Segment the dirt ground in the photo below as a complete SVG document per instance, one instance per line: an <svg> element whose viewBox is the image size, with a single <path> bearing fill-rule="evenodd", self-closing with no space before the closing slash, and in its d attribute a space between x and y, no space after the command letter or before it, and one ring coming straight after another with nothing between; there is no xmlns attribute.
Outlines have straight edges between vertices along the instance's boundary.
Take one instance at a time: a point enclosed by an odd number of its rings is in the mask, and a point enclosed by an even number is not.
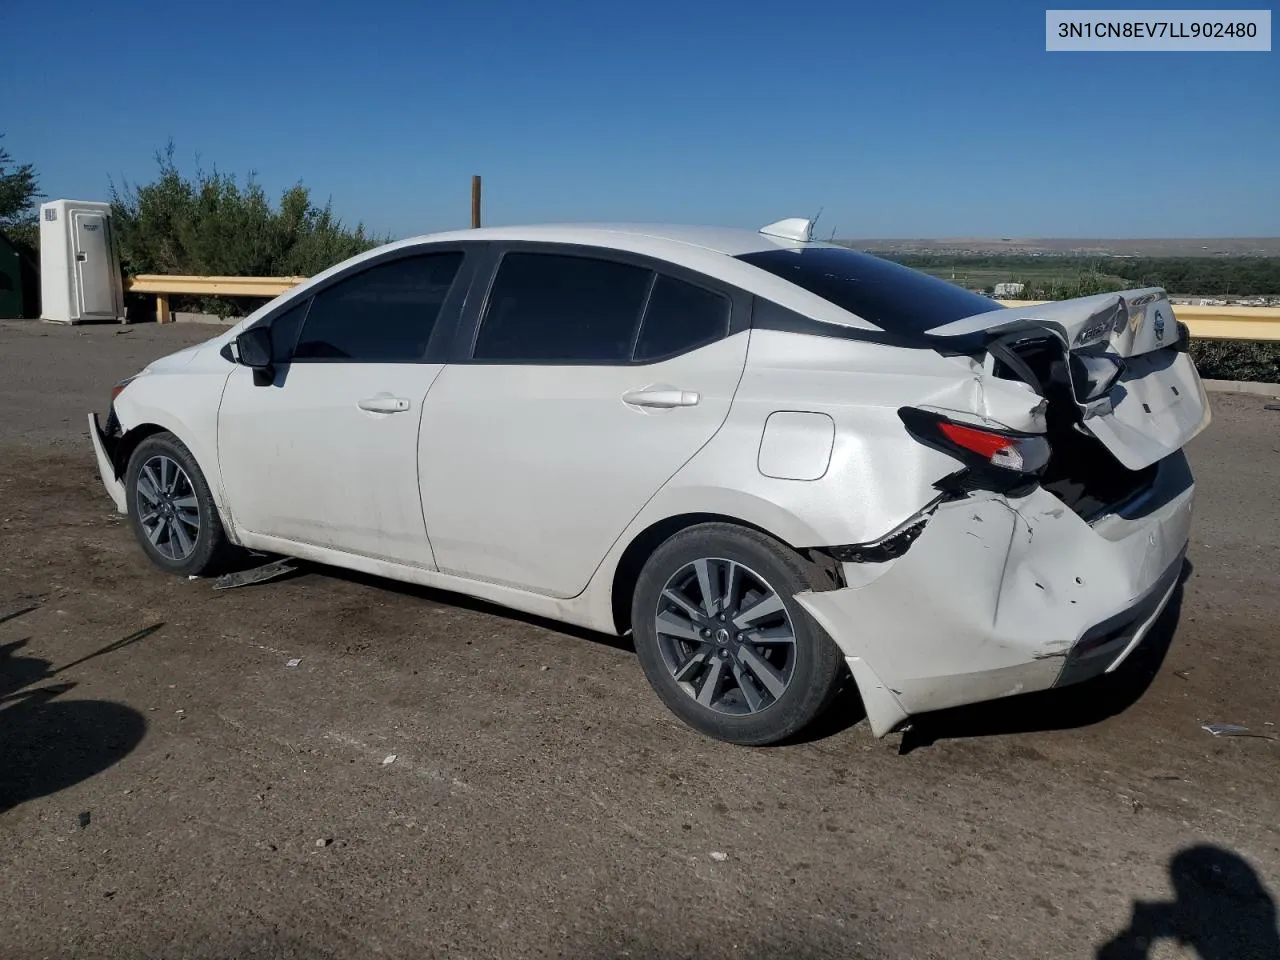
<svg viewBox="0 0 1280 960"><path fill-rule="evenodd" d="M1201 491L1186 585L1149 645L1113 680L921 719L910 733L873 740L852 697L807 742L774 749L739 749L702 738L675 721L650 691L626 642L557 626L449 595L312 566L288 580L223 592L152 569L99 486L83 413L105 409L111 384L153 358L217 332L212 326L64 327L0 322L0 957L54 957L779 957L1280 958L1274 897L1280 889L1280 740L1280 608L1280 417L1259 397L1214 395L1215 424L1190 448ZM1243 724L1260 737L1215 738L1200 727L1213 721Z"/></svg>

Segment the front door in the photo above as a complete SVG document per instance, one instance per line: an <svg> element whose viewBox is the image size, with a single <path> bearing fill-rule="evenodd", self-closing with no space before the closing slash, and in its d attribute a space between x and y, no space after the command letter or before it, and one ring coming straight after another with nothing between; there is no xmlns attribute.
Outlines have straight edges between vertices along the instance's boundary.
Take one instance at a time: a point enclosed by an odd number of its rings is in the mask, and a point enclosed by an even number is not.
<svg viewBox="0 0 1280 960"><path fill-rule="evenodd" d="M435 566L421 508L417 472L417 447L424 398L443 367L426 361L428 343L437 324L447 323L456 306L452 293L463 258L462 252L446 251L405 256L356 270L270 321L278 361L273 383L259 386L252 370L239 366L228 381L219 413L219 457L222 479L236 526L245 534L319 546L431 569Z"/></svg>
<svg viewBox="0 0 1280 960"><path fill-rule="evenodd" d="M732 299L723 292L609 257L509 251L498 266L469 359L446 367L430 391L423 420L420 471L427 524L441 571L560 597L581 593L604 555L644 505L716 432L726 417L745 362L748 331L731 334Z"/></svg>

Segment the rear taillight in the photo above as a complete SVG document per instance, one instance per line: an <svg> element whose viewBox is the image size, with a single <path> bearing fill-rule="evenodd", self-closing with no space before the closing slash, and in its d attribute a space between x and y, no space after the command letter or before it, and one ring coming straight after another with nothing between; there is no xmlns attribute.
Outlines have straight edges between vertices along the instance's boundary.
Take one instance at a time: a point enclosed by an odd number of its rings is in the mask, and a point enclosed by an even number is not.
<svg viewBox="0 0 1280 960"><path fill-rule="evenodd" d="M1051 450L1048 441L1041 435L984 426L980 427L951 420L938 413L907 407L899 410L899 415L907 429L916 439L959 460L980 479L987 481L981 485L1002 489L1008 489L1034 480L1048 462Z"/></svg>

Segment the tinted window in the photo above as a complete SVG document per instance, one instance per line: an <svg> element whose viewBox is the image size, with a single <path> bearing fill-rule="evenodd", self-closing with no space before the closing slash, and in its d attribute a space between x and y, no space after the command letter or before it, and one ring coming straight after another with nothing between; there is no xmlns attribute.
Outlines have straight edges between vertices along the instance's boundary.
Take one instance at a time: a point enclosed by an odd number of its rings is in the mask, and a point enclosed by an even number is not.
<svg viewBox="0 0 1280 960"><path fill-rule="evenodd" d="M490 295L473 354L476 359L491 360L554 362L625 362L630 359L633 342L652 273L643 268L607 260L552 254L510 253L502 258Z"/></svg>
<svg viewBox="0 0 1280 960"><path fill-rule="evenodd" d="M272 346L272 359L274 363L287 363L292 356L302 323L307 314L310 298L306 298L302 302L280 314L270 321L270 327Z"/></svg>
<svg viewBox="0 0 1280 960"><path fill-rule="evenodd" d="M1000 308L1001 304L940 279L870 255L843 248L815 247L801 250L778 250L742 255L740 259L791 282L888 331L908 335L921 333L936 326Z"/></svg>
<svg viewBox="0 0 1280 960"><path fill-rule="evenodd" d="M463 257L459 252L415 255L371 267L316 294L294 353L294 359L343 359L360 361L411 362L423 359L429 338Z"/></svg>
<svg viewBox="0 0 1280 960"><path fill-rule="evenodd" d="M672 356L715 341L728 332L730 304L727 298L694 285L659 274L654 286L644 318L635 353L635 360L654 360Z"/></svg>

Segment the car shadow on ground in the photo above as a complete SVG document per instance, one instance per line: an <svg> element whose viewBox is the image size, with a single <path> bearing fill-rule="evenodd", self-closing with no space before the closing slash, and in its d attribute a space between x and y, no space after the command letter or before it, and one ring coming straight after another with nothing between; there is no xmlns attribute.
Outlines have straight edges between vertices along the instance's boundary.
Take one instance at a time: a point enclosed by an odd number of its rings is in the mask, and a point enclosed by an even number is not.
<svg viewBox="0 0 1280 960"><path fill-rule="evenodd" d="M575 625L519 611L497 604L458 593L385 578L343 568L331 567L297 559L297 572L290 577L311 573L391 592L439 605L477 612L531 625L615 649L634 653L634 645L630 636L615 636ZM280 582L280 577L271 582Z"/></svg>
<svg viewBox="0 0 1280 960"><path fill-rule="evenodd" d="M159 623L127 636L56 670L47 659L22 654L29 638L0 645L0 814L32 799L52 794L81 782L105 770L134 749L142 739L148 726L142 714L127 706L109 701L60 699L76 687L76 682L45 683L72 667L138 642L162 627ZM37 604L3 618L12 619L37 608Z"/></svg>
<svg viewBox="0 0 1280 960"><path fill-rule="evenodd" d="M1198 845L1182 850L1171 859L1167 870L1176 895L1174 901L1160 902L1134 901L1129 925L1096 951L1097 960L1144 960L1153 955L1153 945L1164 939L1194 949L1200 960L1277 960L1280 956L1280 935L1277 930L1276 901L1254 869L1240 855L1213 845Z"/></svg>
<svg viewBox="0 0 1280 960"><path fill-rule="evenodd" d="M910 728L903 734L899 752L903 755L942 740L1079 728L1095 724L1128 710L1142 698L1158 674L1172 643L1180 616L1184 585L1192 570L1190 561L1185 561L1178 583L1165 609L1139 645L1115 671L1074 685L999 699L912 717Z"/></svg>

